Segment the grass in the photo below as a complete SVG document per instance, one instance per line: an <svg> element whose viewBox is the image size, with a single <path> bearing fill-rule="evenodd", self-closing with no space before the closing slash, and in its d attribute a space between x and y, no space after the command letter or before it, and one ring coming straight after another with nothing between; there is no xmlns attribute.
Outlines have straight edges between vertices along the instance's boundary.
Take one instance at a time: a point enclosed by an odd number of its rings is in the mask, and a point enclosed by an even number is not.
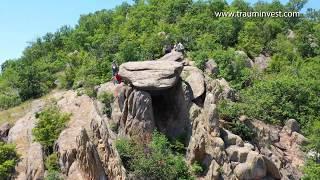
<svg viewBox="0 0 320 180"><path fill-rule="evenodd" d="M10 123L8 124L13 124L18 120L27 114L31 110L32 106L32 102L36 100L42 100L46 102L52 98L52 94L53 94L59 91L60 90L53 90L53 91L46 95L37 99L34 99L26 101L19 105L6 110L4 110L0 111L0 126L5 123L8 122Z"/></svg>
<svg viewBox="0 0 320 180"><path fill-rule="evenodd" d="M25 102L15 107L5 110L0 111L0 125L5 124L3 123L9 122L10 124L14 124L17 120L25 115L31 108L31 104L32 100L30 100Z"/></svg>

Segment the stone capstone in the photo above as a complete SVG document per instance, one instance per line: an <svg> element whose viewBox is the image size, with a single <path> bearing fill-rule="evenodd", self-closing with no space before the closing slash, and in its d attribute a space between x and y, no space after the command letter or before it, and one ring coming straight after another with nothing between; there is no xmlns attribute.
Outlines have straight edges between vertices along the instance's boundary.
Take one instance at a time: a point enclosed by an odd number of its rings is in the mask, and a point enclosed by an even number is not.
<svg viewBox="0 0 320 180"><path fill-rule="evenodd" d="M129 62L125 63L120 66L119 73L124 80L131 84L136 88L142 90L162 90L170 88L174 86L178 81L180 77L180 73L182 72L183 67L182 63L177 62L173 61L143 61L139 62Z"/></svg>

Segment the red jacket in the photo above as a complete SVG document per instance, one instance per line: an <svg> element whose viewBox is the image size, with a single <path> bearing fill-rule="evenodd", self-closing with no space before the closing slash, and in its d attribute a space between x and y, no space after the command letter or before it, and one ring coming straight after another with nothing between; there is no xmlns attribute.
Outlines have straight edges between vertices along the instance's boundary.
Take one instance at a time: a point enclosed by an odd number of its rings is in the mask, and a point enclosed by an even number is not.
<svg viewBox="0 0 320 180"><path fill-rule="evenodd" d="M121 81L122 80L120 75L118 74L117 73L115 77L119 84Z"/></svg>

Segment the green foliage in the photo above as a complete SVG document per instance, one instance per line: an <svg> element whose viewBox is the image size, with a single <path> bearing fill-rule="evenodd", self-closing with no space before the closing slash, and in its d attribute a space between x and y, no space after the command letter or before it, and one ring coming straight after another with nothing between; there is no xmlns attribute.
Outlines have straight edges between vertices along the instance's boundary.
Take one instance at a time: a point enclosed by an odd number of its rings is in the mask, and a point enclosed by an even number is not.
<svg viewBox="0 0 320 180"><path fill-rule="evenodd" d="M120 139L116 141L116 147L125 166L128 169L138 178L159 179L193 179L189 172L188 166L186 164L183 157L179 154L175 154L170 147L170 144L167 138L163 135L157 132L153 132L152 141L146 145L140 144L127 139Z"/></svg>
<svg viewBox="0 0 320 180"><path fill-rule="evenodd" d="M170 144L171 149L175 152L182 154L185 154L186 150L186 148L184 144L180 141L176 139L172 144Z"/></svg>
<svg viewBox="0 0 320 180"><path fill-rule="evenodd" d="M311 123L310 127L308 129L308 138L309 142L307 146L306 147L307 150L315 153L315 157L314 158L316 162L319 162L320 160L320 120L318 119L316 119L315 122Z"/></svg>
<svg viewBox="0 0 320 180"><path fill-rule="evenodd" d="M57 153L53 153L51 154L46 158L45 165L47 170L52 171L58 171L60 170L59 166L58 157Z"/></svg>
<svg viewBox="0 0 320 180"><path fill-rule="evenodd" d="M11 144L6 144L2 142L0 142L0 179L9 179L11 176L13 172L14 174L16 164L17 164L19 159L19 155L16 153L15 146Z"/></svg>
<svg viewBox="0 0 320 180"><path fill-rule="evenodd" d="M114 100L113 94L111 93L105 92L103 93L98 96L98 100L102 102L105 106L103 110L103 113L107 115L109 117L111 117L112 109L112 104Z"/></svg>
<svg viewBox="0 0 320 180"><path fill-rule="evenodd" d="M35 127L33 128L32 132L35 138L35 141L39 142L48 152L52 152L52 150L54 143L57 139L62 130L65 128L67 122L70 118L70 114L61 113L58 108L59 107L53 106L51 106L39 113L36 116L38 120L36 123Z"/></svg>
<svg viewBox="0 0 320 180"><path fill-rule="evenodd" d="M252 129L250 128L245 124L239 121L233 121L231 125L231 126L230 130L235 134L239 135L243 140L245 140L249 141L253 139L254 135L254 133Z"/></svg>
<svg viewBox="0 0 320 180"><path fill-rule="evenodd" d="M245 51L250 58L262 53L275 54L273 61L275 71L281 69L283 64L289 64L293 61L299 60L299 54L303 57L313 57L319 55L320 32L315 13L309 14L307 19L301 18L222 18L215 17L214 11L286 11L299 10L306 3L301 0L292 0L286 6L277 1L269 3L259 2L252 6L244 1L240 0L233 1L230 6L224 1L199 1L185 0L171 1L167 0L161 1L147 0L149 1L136 1L132 4L125 3L111 10L103 10L81 16L77 25L73 28L64 26L54 33L48 33L32 42L24 51L22 57L16 60L8 60L1 66L2 72L0 79L0 108L5 109L16 105L25 100L40 97L56 87L70 89L84 88L83 92L95 98L94 86L111 79L111 62L116 59L119 64L129 61L156 59L163 55L162 49L165 45L182 42L191 57L199 68L203 70L205 61L209 58L218 57L220 77L227 79L235 88L240 89L249 85L251 73L243 65L243 60L233 55L229 48L237 48ZM276 37L281 35L285 37L289 28L295 32L296 37L293 41Z"/></svg>
<svg viewBox="0 0 320 180"><path fill-rule="evenodd" d="M249 63L247 60L247 56L236 52L232 49L228 49L227 51L219 50L215 51L212 56L213 60L214 59L218 65L219 70L218 77L222 77L226 79L229 83L230 82L233 87L237 89L240 89L250 82L251 78L251 70L249 69L247 64Z"/></svg>
<svg viewBox="0 0 320 180"><path fill-rule="evenodd" d="M129 170L131 170L130 168L131 164L130 164L133 159L136 152L135 150L136 146L133 142L129 140L124 138L121 138L116 141L116 147L118 151L125 168Z"/></svg>
<svg viewBox="0 0 320 180"><path fill-rule="evenodd" d="M203 168L198 162L194 162L191 167L191 169L192 173L198 176L200 176L203 172L204 171Z"/></svg>
<svg viewBox="0 0 320 180"><path fill-rule="evenodd" d="M320 164L312 160L308 160L306 164L303 169L304 175L302 178L304 180L314 180L319 179L320 175Z"/></svg>
<svg viewBox="0 0 320 180"><path fill-rule="evenodd" d="M313 58L306 62L304 62L298 66L294 65L288 66L286 67L287 71L280 73L267 75L260 81L255 82L253 86L243 90L240 93L240 101L236 103L228 102L223 102L221 105L221 115L230 119L237 117L242 114L269 122L274 123L281 123L290 118L296 118L302 126L305 127L318 119L318 112L320 99L319 94L320 85L318 80L320 67L319 58Z"/></svg>
<svg viewBox="0 0 320 180"><path fill-rule="evenodd" d="M48 180L63 180L63 177L62 179L61 175L59 171L51 170L49 170L45 178L43 179Z"/></svg>
<svg viewBox="0 0 320 180"><path fill-rule="evenodd" d="M196 67L197 67L202 70L204 70L205 66L205 63L208 59L208 52L200 51L194 51L196 52L192 52L190 55L195 62Z"/></svg>

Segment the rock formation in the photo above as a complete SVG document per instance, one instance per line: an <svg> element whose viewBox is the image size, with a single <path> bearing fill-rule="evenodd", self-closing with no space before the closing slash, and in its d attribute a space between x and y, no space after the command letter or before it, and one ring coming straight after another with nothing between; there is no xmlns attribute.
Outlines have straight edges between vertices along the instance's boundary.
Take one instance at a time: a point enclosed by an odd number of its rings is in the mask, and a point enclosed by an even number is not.
<svg viewBox="0 0 320 180"><path fill-rule="evenodd" d="M174 61L144 61L142 62L131 62L125 63L120 66L119 73L124 80L127 81L135 87L142 90L160 90L167 89L174 86L177 82L180 74L183 68L182 64Z"/></svg>
<svg viewBox="0 0 320 180"><path fill-rule="evenodd" d="M297 179L302 177L299 168L304 162L304 154L299 147L307 141L299 132L299 126L295 120L288 120L283 128L266 124L257 120L249 120L243 116L240 120L254 130L256 134L252 142L247 142L227 129L219 118L217 104L220 100L227 99L235 101L238 97L225 79L212 79L193 66L182 66L183 56L177 52L173 52L158 60L151 61L123 63L120 67L120 73L125 82L118 85L108 83L95 87L98 95L108 92L114 95L111 119L102 113L103 104L85 95L78 96L76 92L72 91L61 92L53 95L58 105L63 112L71 113L71 118L66 127L61 133L55 144L55 150L58 154L60 168L64 179L74 180L89 179L95 180L114 179L120 180L129 179L127 171L123 166L119 155L115 147L114 140L122 136L133 138L144 143L150 141L152 132L156 129L173 139L181 136L185 136L186 154L186 160L190 166L196 162L203 166L204 170L198 179ZM35 115L45 106L45 102L38 102L31 111L22 118L8 131L8 142L16 143L18 152L22 155L22 160L16 168L17 174L16 179L44 179L45 169L43 160L45 156L39 143L33 142L32 131L36 120ZM7 126L3 126L0 131L5 138L7 131ZM118 127L115 131L112 127Z"/></svg>

